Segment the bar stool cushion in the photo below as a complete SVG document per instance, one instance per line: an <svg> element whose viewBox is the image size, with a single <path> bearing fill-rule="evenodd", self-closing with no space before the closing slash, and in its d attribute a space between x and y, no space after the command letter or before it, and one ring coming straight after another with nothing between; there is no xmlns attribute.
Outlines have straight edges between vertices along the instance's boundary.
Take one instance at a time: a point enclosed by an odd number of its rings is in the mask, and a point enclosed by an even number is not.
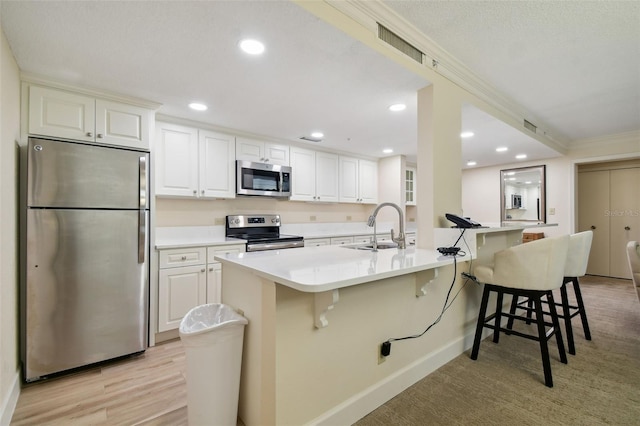
<svg viewBox="0 0 640 426"><path fill-rule="evenodd" d="M474 270L474 274L480 282L493 284L506 287L513 288L536 290L550 290L559 288L562 284L566 263L569 241L569 235L559 237L542 239L515 246L505 250L495 253L493 265L479 265Z"/></svg>
<svg viewBox="0 0 640 426"><path fill-rule="evenodd" d="M588 263L590 250L593 238L593 231L589 230L571 235L565 268L564 277L580 277L585 275Z"/></svg>

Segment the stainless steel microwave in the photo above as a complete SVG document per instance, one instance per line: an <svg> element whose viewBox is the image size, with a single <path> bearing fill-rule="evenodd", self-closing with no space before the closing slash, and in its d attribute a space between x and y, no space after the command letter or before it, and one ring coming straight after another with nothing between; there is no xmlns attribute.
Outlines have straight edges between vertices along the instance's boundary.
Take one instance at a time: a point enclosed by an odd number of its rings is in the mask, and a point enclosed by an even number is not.
<svg viewBox="0 0 640 426"><path fill-rule="evenodd" d="M236 195L244 195L281 197L285 198L291 196L291 167L282 165L236 160L236 167L237 174L236 181Z"/></svg>

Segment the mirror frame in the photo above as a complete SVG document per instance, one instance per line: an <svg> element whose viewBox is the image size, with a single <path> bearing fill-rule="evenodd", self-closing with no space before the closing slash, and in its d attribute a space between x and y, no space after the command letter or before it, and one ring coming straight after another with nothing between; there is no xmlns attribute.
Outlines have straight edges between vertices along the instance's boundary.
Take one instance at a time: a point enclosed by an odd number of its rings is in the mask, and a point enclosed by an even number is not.
<svg viewBox="0 0 640 426"><path fill-rule="evenodd" d="M546 223L546 165L540 165L538 166L525 167L500 170L500 177L501 185L500 189L501 207L500 206L501 223L518 222L525 222ZM514 174L515 173L531 173L533 172L538 172L540 177L540 201L538 207L538 214L536 219L507 218L507 210L513 210L507 208L506 191L506 177Z"/></svg>

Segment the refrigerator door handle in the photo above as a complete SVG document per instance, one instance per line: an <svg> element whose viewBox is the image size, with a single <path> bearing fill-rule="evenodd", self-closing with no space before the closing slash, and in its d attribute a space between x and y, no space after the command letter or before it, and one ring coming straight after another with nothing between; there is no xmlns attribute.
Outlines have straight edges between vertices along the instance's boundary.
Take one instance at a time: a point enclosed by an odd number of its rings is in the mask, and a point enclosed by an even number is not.
<svg viewBox="0 0 640 426"><path fill-rule="evenodd" d="M139 228L138 241L138 263L143 264L145 261L146 232L146 210L139 210L139 225L138 230Z"/></svg>
<svg viewBox="0 0 640 426"><path fill-rule="evenodd" d="M147 157L142 155L139 159L139 209L147 209Z"/></svg>

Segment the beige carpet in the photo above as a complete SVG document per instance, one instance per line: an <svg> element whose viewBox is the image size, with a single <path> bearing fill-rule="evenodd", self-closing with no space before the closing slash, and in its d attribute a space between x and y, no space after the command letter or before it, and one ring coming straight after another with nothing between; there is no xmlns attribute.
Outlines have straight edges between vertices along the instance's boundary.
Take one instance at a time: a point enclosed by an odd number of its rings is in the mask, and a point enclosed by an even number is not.
<svg viewBox="0 0 640 426"><path fill-rule="evenodd" d="M499 344L494 344L489 337L481 343L478 361L470 360L468 351L419 382L357 422L356 426L392 425L640 425L640 305L631 281L589 276L580 280L593 341L585 341L582 326L577 316L573 321L576 350L576 356L569 355L568 365L560 363L555 344L550 340L554 388L544 386L539 346L537 342L514 336L501 335Z"/></svg>

